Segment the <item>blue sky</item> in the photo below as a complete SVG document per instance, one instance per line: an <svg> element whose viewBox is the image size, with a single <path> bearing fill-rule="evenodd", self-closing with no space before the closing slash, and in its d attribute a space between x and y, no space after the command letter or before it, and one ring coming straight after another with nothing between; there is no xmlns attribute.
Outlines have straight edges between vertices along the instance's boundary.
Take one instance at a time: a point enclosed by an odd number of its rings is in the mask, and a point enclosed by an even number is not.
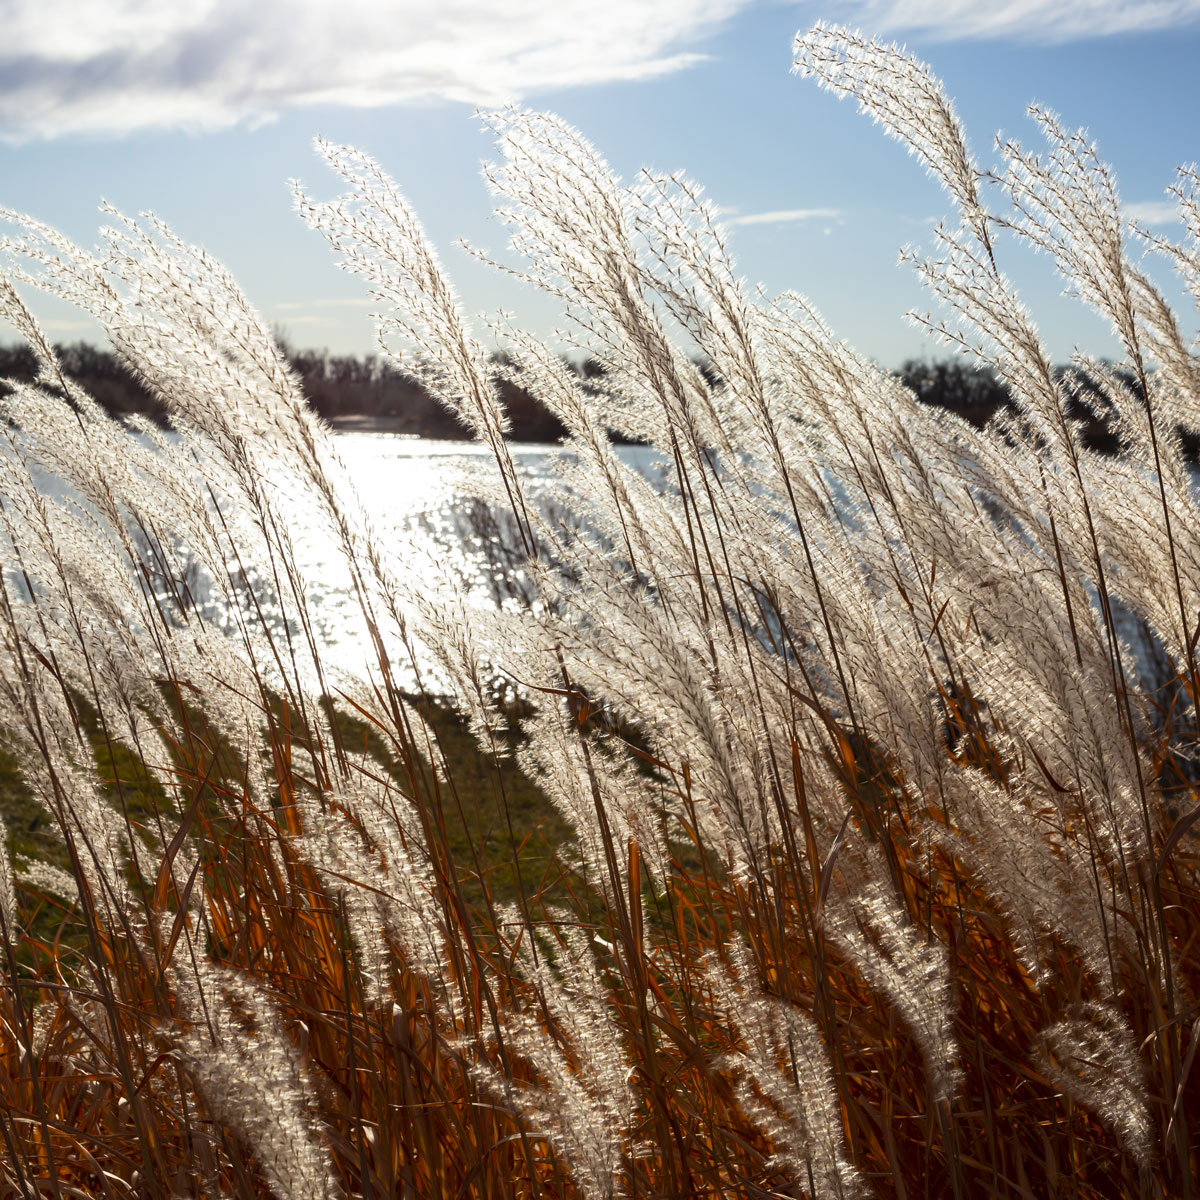
<svg viewBox="0 0 1200 1200"><path fill-rule="evenodd" d="M990 164L995 132L1038 140L1024 108L1033 99L1055 109L1069 126L1086 125L1117 174L1124 202L1169 234L1162 196L1176 165L1200 158L1200 0L941 0L848 0L785 4L776 0L559 0L440 0L257 0L199 0L188 8L159 0L0 0L0 205L31 213L86 245L95 243L101 197L130 213L150 210L226 262L256 306L297 344L358 353L373 348L369 303L292 211L288 180L297 177L319 198L335 194L336 183L312 152L313 134L361 147L396 177L423 219L472 313L503 307L544 335L558 317L552 305L474 262L454 245L456 237L498 253L505 245L478 170L490 147L472 110L512 100L555 111L585 132L626 179L643 166L688 172L727 213L740 273L774 293L789 287L810 296L838 334L887 365L936 348L903 318L925 298L896 253L902 245L929 245L932 222L947 211L945 197L914 160L852 107L789 73L793 35L821 18L905 42L946 81L981 163ZM1049 263L1005 245L1003 265L1018 282L1055 355L1112 349L1100 321L1063 297ZM85 320L58 305L34 301L52 338L67 341L90 335Z"/></svg>

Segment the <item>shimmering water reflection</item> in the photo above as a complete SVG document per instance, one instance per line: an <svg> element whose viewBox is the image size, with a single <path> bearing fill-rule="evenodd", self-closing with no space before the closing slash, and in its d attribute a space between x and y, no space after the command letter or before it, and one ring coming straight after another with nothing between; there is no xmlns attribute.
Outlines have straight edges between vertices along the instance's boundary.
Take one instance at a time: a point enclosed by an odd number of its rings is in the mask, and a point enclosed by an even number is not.
<svg viewBox="0 0 1200 1200"><path fill-rule="evenodd" d="M497 560L512 541L507 515L497 506L498 527L490 530L476 503L478 496L494 493L498 472L489 449L475 442L434 440L381 432L348 431L335 433L336 447L375 531L392 555L421 571L423 563L460 583L469 605L480 606L502 602L504 589ZM323 530L292 528L292 536L322 654L333 664L352 671L362 670L364 647L361 615L336 543ZM559 447L542 444L513 444L509 447L531 504L543 504L560 477L566 456ZM626 463L650 477L661 471L658 452L647 447L625 446L616 451Z"/></svg>

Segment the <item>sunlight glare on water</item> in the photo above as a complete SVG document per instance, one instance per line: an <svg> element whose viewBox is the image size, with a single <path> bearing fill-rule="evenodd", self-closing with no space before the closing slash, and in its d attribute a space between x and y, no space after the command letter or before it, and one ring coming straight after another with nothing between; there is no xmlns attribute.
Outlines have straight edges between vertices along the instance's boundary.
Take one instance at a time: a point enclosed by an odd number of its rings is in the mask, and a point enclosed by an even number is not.
<svg viewBox="0 0 1200 1200"><path fill-rule="evenodd" d="M474 498L494 493L499 475L490 449L476 442L436 440L379 432L350 431L335 433L335 447L371 523L374 536L405 575L434 588L441 579L455 582L471 607L494 605L498 599L490 578L496 546L484 544L490 535L469 519ZM369 644L357 599L352 592L344 561L333 537L299 522L291 531L315 629L327 666L361 672ZM559 477L565 453L555 445L513 444L509 447L531 503L540 504ZM657 453L646 447L618 447L621 458L644 473L653 473ZM507 515L498 510L501 530L506 528Z"/></svg>

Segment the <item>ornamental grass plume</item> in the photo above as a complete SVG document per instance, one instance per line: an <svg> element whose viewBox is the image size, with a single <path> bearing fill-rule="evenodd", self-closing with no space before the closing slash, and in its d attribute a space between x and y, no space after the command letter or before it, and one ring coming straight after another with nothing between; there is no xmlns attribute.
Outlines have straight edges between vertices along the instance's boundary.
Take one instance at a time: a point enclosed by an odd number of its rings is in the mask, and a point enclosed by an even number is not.
<svg viewBox="0 0 1200 1200"><path fill-rule="evenodd" d="M1183 435L1200 432L1200 366L1177 315L1132 248L1149 249L1200 299L1200 182L1186 167L1174 187L1186 237L1178 244L1126 222L1112 175L1087 137L1035 108L1044 154L1008 141L985 173L933 73L902 50L821 25L796 40L797 71L858 104L915 153L955 206L928 256L909 256L940 308L916 320L1003 380L1013 403L982 429L933 408L835 336L799 294L765 298L741 281L716 207L686 177L646 174L625 185L581 134L553 116L513 108L487 117L499 157L484 173L512 238L504 268L557 298L600 374L585 381L537 340L497 320L504 362L491 364L415 214L381 166L359 151L318 143L347 193L327 203L296 187L298 212L372 292L382 351L428 386L497 460L489 499L512 513L499 604L486 611L379 535L279 346L225 269L156 220L113 213L94 253L31 218L5 211L0 313L30 343L39 375L0 396L0 765L9 775L0 831L42 830L0 861L0 1182L11 1195L317 1197L1194 1196L1200 1188L1196 814L1200 507ZM117 355L168 412L168 427L114 422L68 377L23 297L34 288L74 303L102 325ZM1068 285L1114 329L1124 361L1057 368L1001 263L1012 241L1045 250ZM537 499L506 442L505 383L541 397L568 431L556 481ZM358 662L331 653L296 543L310 528L330 535L354 617ZM1120 447L1104 457L1085 443L1079 405L1091 405ZM646 475L614 448L613 434L647 441L664 467Z"/></svg>

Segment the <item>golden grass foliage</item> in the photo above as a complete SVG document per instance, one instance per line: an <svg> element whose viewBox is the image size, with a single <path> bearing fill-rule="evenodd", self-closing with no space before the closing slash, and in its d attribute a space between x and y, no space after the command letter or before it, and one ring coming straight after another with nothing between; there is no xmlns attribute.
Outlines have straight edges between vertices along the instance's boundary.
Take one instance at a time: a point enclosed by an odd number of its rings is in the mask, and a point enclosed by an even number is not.
<svg viewBox="0 0 1200 1200"><path fill-rule="evenodd" d="M944 308L933 328L999 373L1015 407L983 431L935 411L833 337L799 296L763 301L738 279L717 214L688 180L647 175L625 187L581 135L550 116L516 110L491 116L499 157L487 174L526 278L555 295L607 373L585 383L531 338L504 328L509 378L542 398L570 431L554 504L534 503L508 448L496 377L413 213L384 171L355 150L320 147L349 190L333 203L298 194L298 208L378 301L380 333L496 456L495 495L515 522L509 601L487 612L374 534L336 453L268 332L222 267L154 221L113 220L95 254L15 213L0 304L39 356L39 380L10 386L0 449L0 706L15 857L0 868L0 1192L25 1197L1193 1196L1199 1155L1196 730L1200 507L1178 431L1200 431L1200 368L1168 304L1127 247L1148 242L1200 299L1200 176L1183 170L1175 190L1188 240L1178 246L1125 225L1110 174L1085 139L1038 112L1046 156L1009 144L989 187L937 82L911 57L834 28L798 39L797 68L857 101L919 156L956 205L919 270ZM1103 459L1081 444L1072 377L1057 374L998 260L1010 236L1040 246L1121 340L1120 369L1081 360L1123 450ZM119 356L168 408L171 430L114 424L66 377L16 289L32 286L74 302L102 324ZM362 664L351 672L324 653L291 531L326 528L361 612ZM610 430L652 443L667 469L648 480L612 449ZM499 702L496 679L519 680L518 699Z"/></svg>

